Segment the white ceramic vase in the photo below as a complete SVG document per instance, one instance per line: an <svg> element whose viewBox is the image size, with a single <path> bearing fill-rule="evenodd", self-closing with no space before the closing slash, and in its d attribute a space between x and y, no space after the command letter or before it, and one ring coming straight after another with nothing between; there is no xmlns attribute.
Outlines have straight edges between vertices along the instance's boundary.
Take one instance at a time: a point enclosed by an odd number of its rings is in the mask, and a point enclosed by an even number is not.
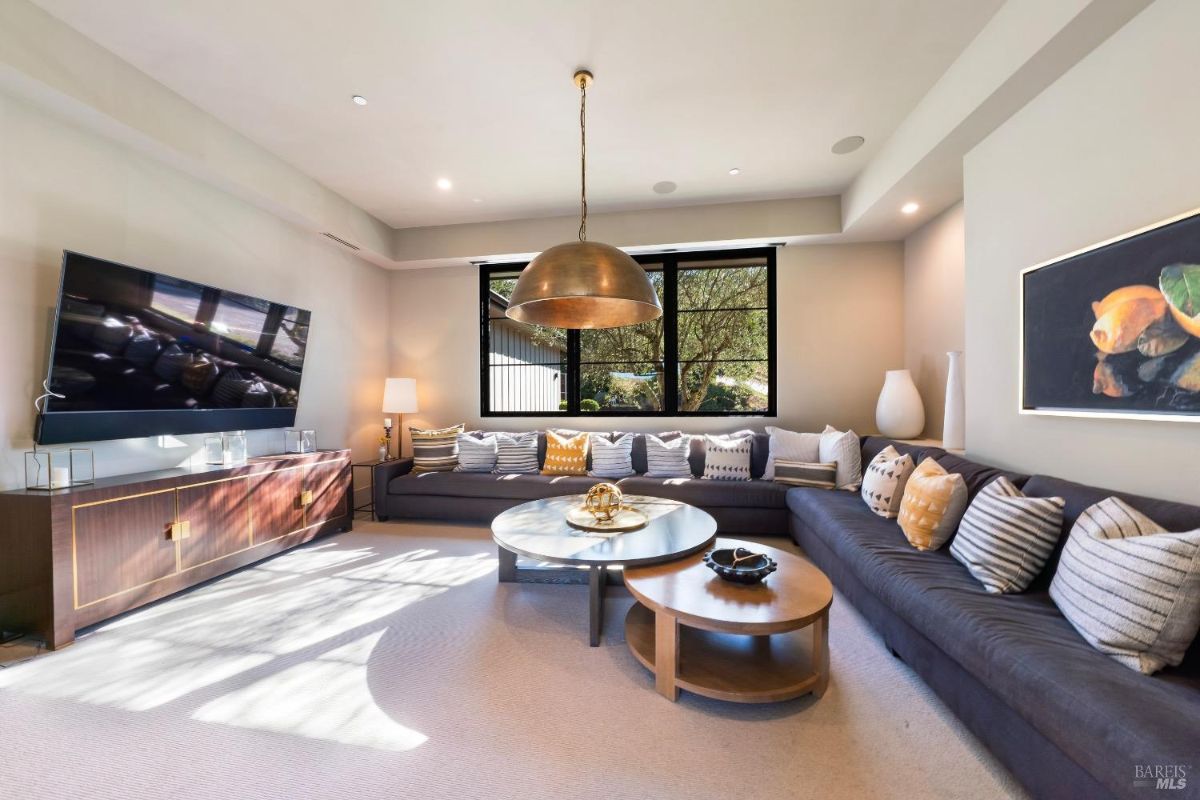
<svg viewBox="0 0 1200 800"><path fill-rule="evenodd" d="M947 353L949 361L945 399L943 442L942 446L947 449L963 449L965 445L965 394L963 378L963 351L951 351Z"/></svg>
<svg viewBox="0 0 1200 800"><path fill-rule="evenodd" d="M909 370L887 370L883 388L878 399L876 413L876 424L882 434L887 437L895 439L910 439L918 437L924 429L925 417L923 404Z"/></svg>

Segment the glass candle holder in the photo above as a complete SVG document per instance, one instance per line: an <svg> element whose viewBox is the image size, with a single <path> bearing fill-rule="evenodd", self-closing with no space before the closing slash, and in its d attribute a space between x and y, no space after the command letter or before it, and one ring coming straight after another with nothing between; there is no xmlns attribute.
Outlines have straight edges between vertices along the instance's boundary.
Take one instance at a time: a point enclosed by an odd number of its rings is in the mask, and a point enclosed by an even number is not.
<svg viewBox="0 0 1200 800"><path fill-rule="evenodd" d="M204 462L208 465L220 466L224 464L224 451L222 438L218 436L205 437L204 444Z"/></svg>
<svg viewBox="0 0 1200 800"><path fill-rule="evenodd" d="M311 453L316 451L316 435L315 430L307 429L287 429L285 432L285 453Z"/></svg>
<svg viewBox="0 0 1200 800"><path fill-rule="evenodd" d="M248 452L247 440L244 430L222 433L223 466L240 466L247 464Z"/></svg>

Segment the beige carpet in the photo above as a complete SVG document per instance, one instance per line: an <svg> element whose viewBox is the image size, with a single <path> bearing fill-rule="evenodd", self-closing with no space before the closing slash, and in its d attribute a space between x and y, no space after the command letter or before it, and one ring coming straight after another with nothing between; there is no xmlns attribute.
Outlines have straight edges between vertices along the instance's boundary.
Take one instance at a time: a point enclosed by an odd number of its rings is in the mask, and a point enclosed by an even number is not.
<svg viewBox="0 0 1200 800"><path fill-rule="evenodd" d="M733 705L684 694L676 705L655 694L650 675L627 653L620 626L630 600L623 590L609 593L605 642L594 650L586 644L586 587L497 584L495 550L483 528L361 522L355 532L324 540L97 628L63 651L29 658L24 644L0 647L0 792L12 798L448 798L829 798L977 798L1023 796L1013 781L902 663L892 658L847 602L835 597L831 621L832 682L825 697L763 706Z"/></svg>

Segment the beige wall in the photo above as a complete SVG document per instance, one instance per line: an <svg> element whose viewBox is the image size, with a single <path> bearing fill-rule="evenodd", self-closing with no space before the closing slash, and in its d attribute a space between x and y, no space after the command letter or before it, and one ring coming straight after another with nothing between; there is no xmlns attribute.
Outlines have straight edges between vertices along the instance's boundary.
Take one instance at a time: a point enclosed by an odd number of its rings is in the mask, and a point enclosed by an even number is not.
<svg viewBox="0 0 1200 800"><path fill-rule="evenodd" d="M819 430L826 422L864 432L874 432L874 407L885 371L903 364L903 252L900 243L838 245L790 246L780 249L777 263L778 323L779 417L772 421L759 418L614 418L572 420L569 424L600 429L723 431L774 423L803 430ZM417 378L422 412L405 421L417 425L439 426L464 422L470 427L530 429L562 423L549 418L481 419L479 406L478 271L473 266L395 272L392 277L392 375Z"/></svg>
<svg viewBox="0 0 1200 800"><path fill-rule="evenodd" d="M0 447L0 487L23 484L23 452L31 443L34 398L46 373L48 340L63 248L70 249L312 309L314 317L297 424L317 429L320 447L355 446L361 456L371 451L379 423L378 409L387 365L388 277L386 271L345 254L315 234L297 228L256 207L138 153L48 115L25 102L0 94L0 315L0 405L7 437ZM187 436L182 447L162 448L154 438L96 444L96 471L103 476L178 465L201 446L203 436ZM251 433L252 451L281 451L282 432Z"/></svg>
<svg viewBox="0 0 1200 800"><path fill-rule="evenodd" d="M942 439L946 382L948 367L947 351L964 349L964 288L965 262L963 206L960 202L923 226L904 240L905 365L911 371L926 408L925 437Z"/></svg>
<svg viewBox="0 0 1200 800"><path fill-rule="evenodd" d="M1195 35L1200 29L1200 4L1191 0L1158 0L974 149L965 160L968 450L972 457L1103 486L1195 502L1200 481L1200 426L1186 423L1023 416L1018 414L1018 273L1022 268L1199 206L1200 162L1195 135L1200 126L1200 103L1196 102L1196 75L1200 73L1200 54Z"/></svg>

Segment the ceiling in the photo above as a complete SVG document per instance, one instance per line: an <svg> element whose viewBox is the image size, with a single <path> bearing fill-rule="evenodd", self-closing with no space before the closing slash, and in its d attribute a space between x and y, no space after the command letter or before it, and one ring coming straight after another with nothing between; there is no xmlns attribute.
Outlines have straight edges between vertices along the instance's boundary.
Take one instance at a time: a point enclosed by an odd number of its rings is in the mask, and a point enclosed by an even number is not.
<svg viewBox="0 0 1200 800"><path fill-rule="evenodd" d="M588 98L589 207L597 212L840 193L999 7L1002 0L705 0L505 0L441 0L437 4L386 0L260 0L233 2L210 0L35 0L37 5L383 221L400 228L571 214L578 206L578 94L570 79L577 66L588 66L597 76ZM867 144L849 156L831 154L832 143L848 135L864 135ZM664 196L650 187L671 180L679 189ZM436 187L439 177L454 182L449 192ZM364 108L350 102L355 93L369 99Z"/></svg>

